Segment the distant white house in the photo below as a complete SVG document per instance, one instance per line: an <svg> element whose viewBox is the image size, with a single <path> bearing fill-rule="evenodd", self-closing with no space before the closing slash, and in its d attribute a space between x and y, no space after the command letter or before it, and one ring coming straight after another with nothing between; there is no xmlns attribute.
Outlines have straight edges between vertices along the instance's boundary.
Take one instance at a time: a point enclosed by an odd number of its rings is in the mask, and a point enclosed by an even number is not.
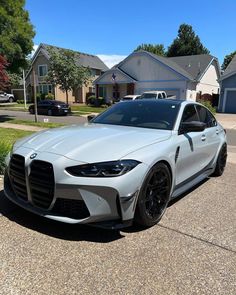
<svg viewBox="0 0 236 295"><path fill-rule="evenodd" d="M166 91L168 95L174 95L179 99L185 99L196 100L198 94L210 94L210 95L219 93L219 85L218 80L220 77L220 68L217 58L210 55L199 55L175 57L168 58L166 57L158 56L149 52L141 50L141 51L134 52L117 65L103 74L94 81L97 97L103 97L107 99L117 99L130 94L141 94L145 91L156 90Z"/></svg>

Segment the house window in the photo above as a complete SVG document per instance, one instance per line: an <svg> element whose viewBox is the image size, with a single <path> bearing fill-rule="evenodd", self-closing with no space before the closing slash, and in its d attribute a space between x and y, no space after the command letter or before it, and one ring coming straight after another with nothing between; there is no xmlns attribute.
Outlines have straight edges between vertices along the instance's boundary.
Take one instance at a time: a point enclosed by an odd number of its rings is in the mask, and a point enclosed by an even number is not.
<svg viewBox="0 0 236 295"><path fill-rule="evenodd" d="M50 84L39 84L37 91L42 94L45 94L52 93L52 85Z"/></svg>
<svg viewBox="0 0 236 295"><path fill-rule="evenodd" d="M38 68L38 75L41 77L46 76L48 71L47 66L48 65L39 65Z"/></svg>
<svg viewBox="0 0 236 295"><path fill-rule="evenodd" d="M101 87L99 87L98 96L101 97L106 98L106 87L99 86Z"/></svg>

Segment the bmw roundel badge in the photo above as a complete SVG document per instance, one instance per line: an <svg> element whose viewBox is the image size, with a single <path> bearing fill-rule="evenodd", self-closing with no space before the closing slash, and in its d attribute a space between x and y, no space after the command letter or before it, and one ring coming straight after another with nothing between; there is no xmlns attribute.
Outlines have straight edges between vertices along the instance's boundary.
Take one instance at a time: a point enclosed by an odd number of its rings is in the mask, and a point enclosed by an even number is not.
<svg viewBox="0 0 236 295"><path fill-rule="evenodd" d="M37 154L38 153L33 153L32 155L31 153L30 159L32 159L36 158Z"/></svg>

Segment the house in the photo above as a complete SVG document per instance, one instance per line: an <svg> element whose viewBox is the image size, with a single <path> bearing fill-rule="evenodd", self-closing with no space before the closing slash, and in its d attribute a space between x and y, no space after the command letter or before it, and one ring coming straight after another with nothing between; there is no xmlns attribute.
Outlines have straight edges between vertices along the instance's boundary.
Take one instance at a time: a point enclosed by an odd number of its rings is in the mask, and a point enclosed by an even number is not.
<svg viewBox="0 0 236 295"><path fill-rule="evenodd" d="M37 93L45 94L52 93L56 99L60 100L65 101L66 99L65 93L59 89L59 85L54 87L46 81L47 72L50 66L50 58L49 49L58 49L60 48L50 45L44 44L40 44L37 50L32 58L30 70L28 72L26 76L26 83L27 95L28 99L33 98L33 79L32 72L34 68L36 76ZM92 75L92 79L91 83L86 86L76 88L72 91L70 91L68 97L69 103L85 103L87 94L96 92L92 83L92 82L108 69L107 67L97 56L84 53L76 52L76 63L85 67L89 67Z"/></svg>
<svg viewBox="0 0 236 295"><path fill-rule="evenodd" d="M218 80L220 77L220 68L217 58L206 54L200 55L173 57L169 58L156 55L146 51L141 50L132 53L120 63L107 71L95 80L96 92L97 97L102 97L108 99L118 99L130 94L141 94L146 91L157 90L166 91L168 96L175 96L179 99L185 99L196 100L196 98L204 94L210 95L219 93L219 85Z"/></svg>
<svg viewBox="0 0 236 295"><path fill-rule="evenodd" d="M222 112L231 113L236 113L236 55L235 55L223 74L220 80L220 90L221 88L220 95L220 99L219 104L218 111Z"/></svg>

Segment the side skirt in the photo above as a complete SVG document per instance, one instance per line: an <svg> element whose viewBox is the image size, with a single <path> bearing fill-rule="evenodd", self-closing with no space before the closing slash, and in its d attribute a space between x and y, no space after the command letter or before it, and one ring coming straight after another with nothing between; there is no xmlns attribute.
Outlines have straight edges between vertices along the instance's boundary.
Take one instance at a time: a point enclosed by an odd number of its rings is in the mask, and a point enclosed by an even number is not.
<svg viewBox="0 0 236 295"><path fill-rule="evenodd" d="M174 189L172 194L171 199L173 199L179 196L189 190L196 185L213 173L214 169L214 167L209 168L205 169L199 173L198 173L195 175L194 175L180 184L176 185Z"/></svg>

